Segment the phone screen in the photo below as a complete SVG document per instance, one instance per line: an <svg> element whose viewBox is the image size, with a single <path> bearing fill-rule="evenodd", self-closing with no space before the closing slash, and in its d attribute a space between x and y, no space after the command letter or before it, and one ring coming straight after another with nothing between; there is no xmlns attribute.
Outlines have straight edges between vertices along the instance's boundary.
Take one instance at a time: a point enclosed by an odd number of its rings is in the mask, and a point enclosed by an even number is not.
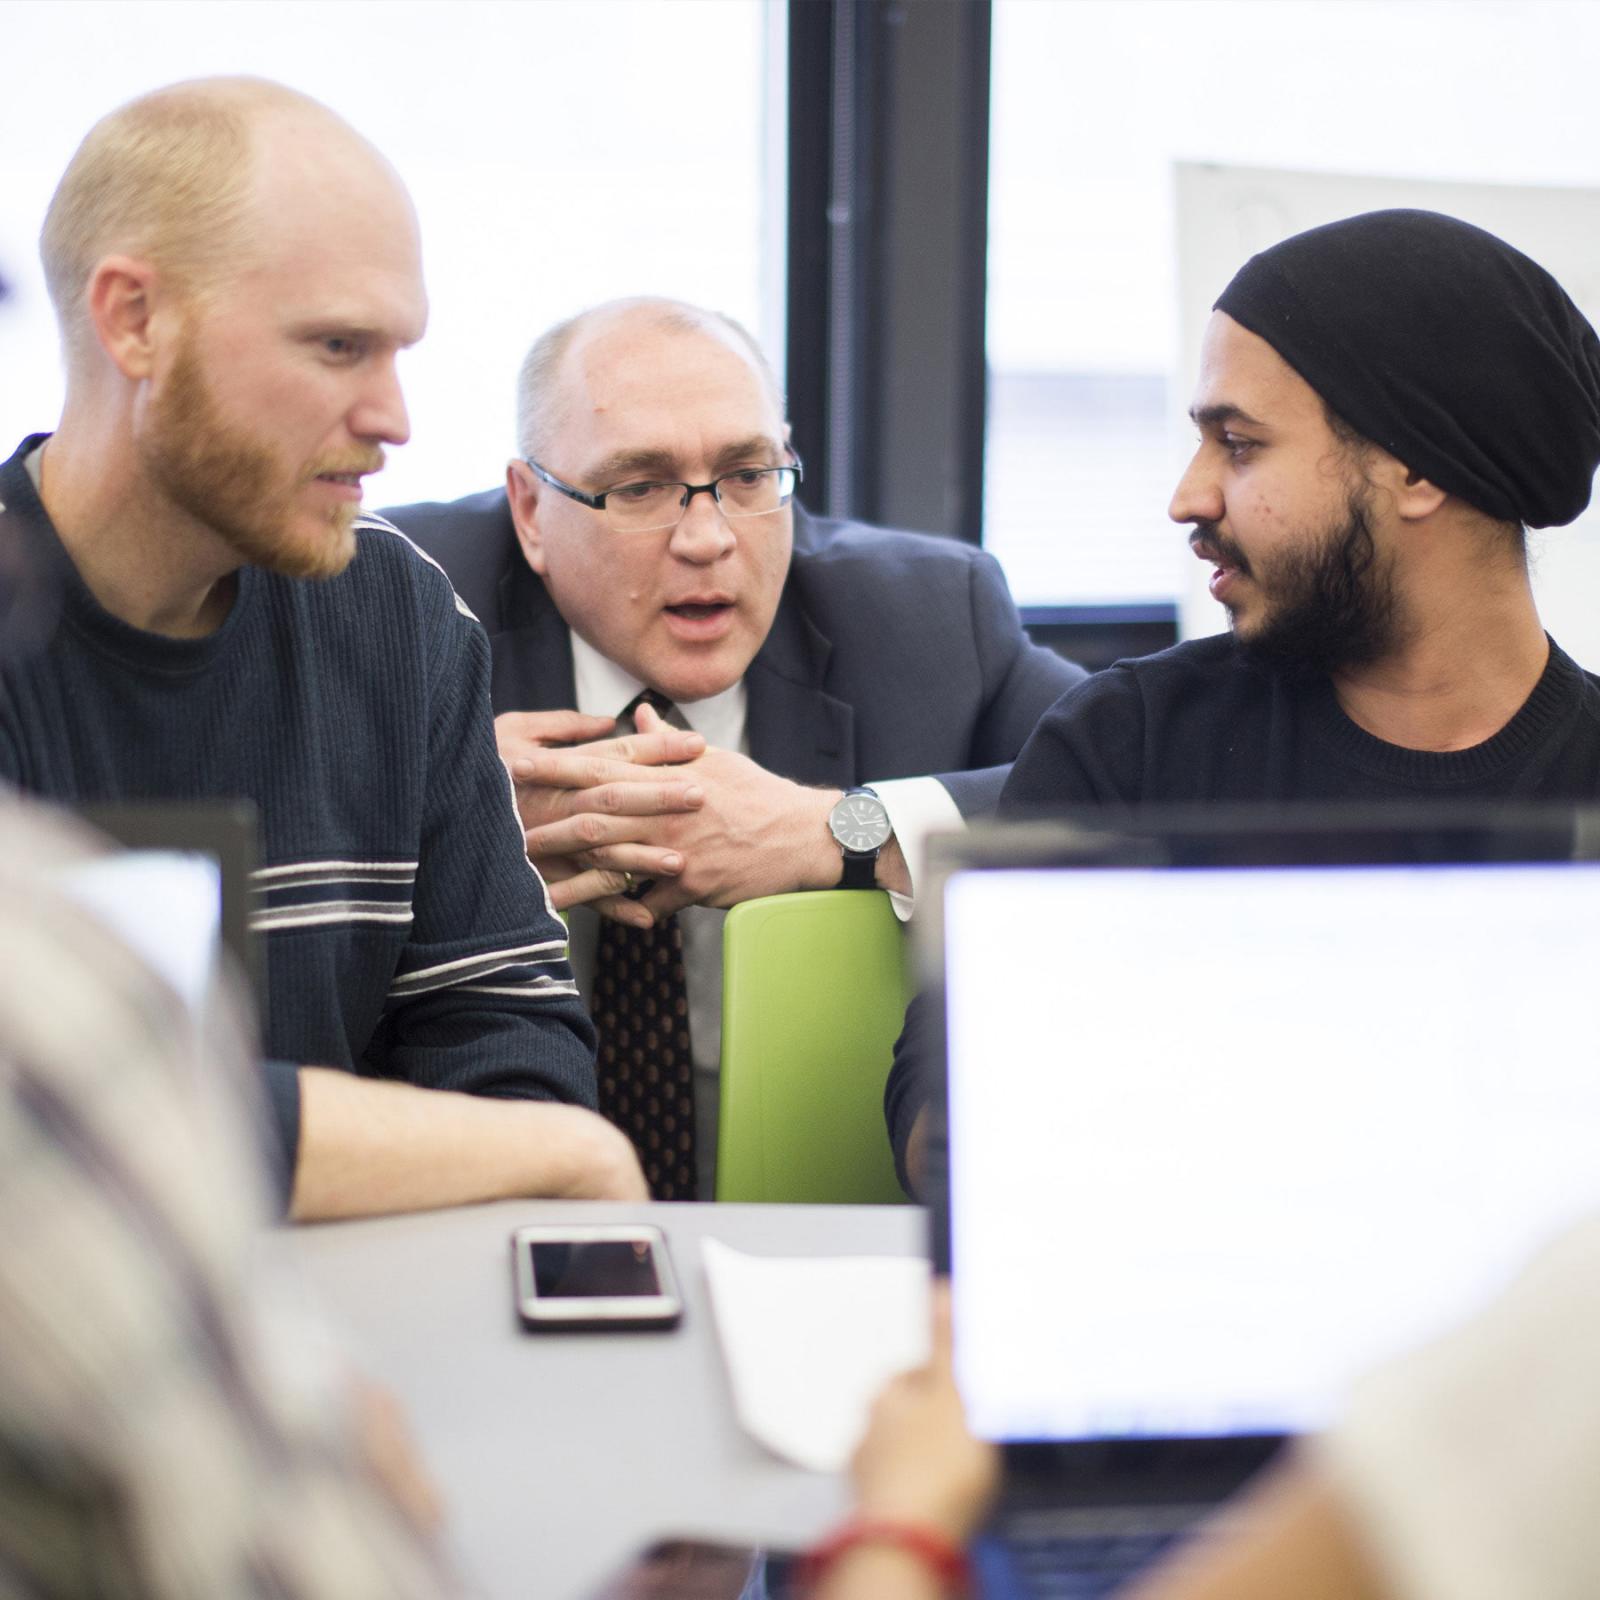
<svg viewBox="0 0 1600 1600"><path fill-rule="evenodd" d="M536 1295L541 1299L610 1298L656 1296L662 1291L650 1240L537 1241L530 1244Z"/></svg>

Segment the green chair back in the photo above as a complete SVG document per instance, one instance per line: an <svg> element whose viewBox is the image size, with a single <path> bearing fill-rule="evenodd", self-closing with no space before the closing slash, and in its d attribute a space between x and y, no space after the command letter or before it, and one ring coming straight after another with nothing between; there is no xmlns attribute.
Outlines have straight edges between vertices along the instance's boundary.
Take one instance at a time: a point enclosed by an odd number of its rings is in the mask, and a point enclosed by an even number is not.
<svg viewBox="0 0 1600 1600"><path fill-rule="evenodd" d="M781 895L748 901L730 910L725 922L720 1104L716 1199L749 1202L904 1203L906 1198L895 1175L882 1108L883 1090L909 995L907 940L885 892L832 890Z"/></svg>

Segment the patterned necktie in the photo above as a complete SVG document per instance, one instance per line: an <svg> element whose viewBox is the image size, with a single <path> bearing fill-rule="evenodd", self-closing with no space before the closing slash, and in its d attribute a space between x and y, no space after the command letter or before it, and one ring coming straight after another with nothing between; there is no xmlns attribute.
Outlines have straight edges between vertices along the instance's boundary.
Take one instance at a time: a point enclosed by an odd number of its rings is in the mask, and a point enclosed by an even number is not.
<svg viewBox="0 0 1600 1600"><path fill-rule="evenodd" d="M682 933L675 916L645 931L601 919L591 1011L598 1033L599 1106L602 1113L626 1133L635 1146L655 1200L694 1200L697 1196L693 1059L691 1055ZM630 722L639 703L647 703L674 726L686 726L677 708L658 693L647 689L626 707L618 722Z"/></svg>

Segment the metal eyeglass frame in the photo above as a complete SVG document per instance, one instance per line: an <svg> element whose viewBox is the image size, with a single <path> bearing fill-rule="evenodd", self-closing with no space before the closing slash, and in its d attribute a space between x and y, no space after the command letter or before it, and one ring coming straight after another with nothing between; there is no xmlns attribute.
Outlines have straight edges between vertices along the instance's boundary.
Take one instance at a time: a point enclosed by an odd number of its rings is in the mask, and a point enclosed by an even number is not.
<svg viewBox="0 0 1600 1600"><path fill-rule="evenodd" d="M792 500L794 491L803 480L803 462L791 446L789 463L776 467L736 469L706 483L697 485L677 480L664 480L652 483L651 487L677 487L685 492L679 504L679 516L674 522L626 531L651 532L675 527L683 520L694 497L701 493L709 493L724 517L741 518L772 514ZM724 506L720 491L722 483L754 470L769 473L793 473L793 482L787 494L781 494L779 505L764 511L747 512ZM598 494L591 494L561 480L531 458L523 457L523 461L539 479L559 492L590 509L604 512L607 499L622 488L635 485L619 485Z"/></svg>

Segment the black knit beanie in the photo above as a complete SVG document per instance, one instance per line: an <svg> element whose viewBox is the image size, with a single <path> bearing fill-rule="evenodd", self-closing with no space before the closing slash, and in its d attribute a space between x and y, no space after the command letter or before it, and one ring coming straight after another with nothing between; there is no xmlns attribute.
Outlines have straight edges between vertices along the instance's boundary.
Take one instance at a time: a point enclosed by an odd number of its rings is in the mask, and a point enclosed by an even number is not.
<svg viewBox="0 0 1600 1600"><path fill-rule="evenodd" d="M1349 425L1434 484L1498 519L1542 528L1572 522L1588 504L1600 455L1600 339L1555 279L1531 259L1482 229L1441 214L1417 210L1388 210L1359 215L1300 233L1250 258L1215 303L1216 308L1268 342Z"/></svg>

